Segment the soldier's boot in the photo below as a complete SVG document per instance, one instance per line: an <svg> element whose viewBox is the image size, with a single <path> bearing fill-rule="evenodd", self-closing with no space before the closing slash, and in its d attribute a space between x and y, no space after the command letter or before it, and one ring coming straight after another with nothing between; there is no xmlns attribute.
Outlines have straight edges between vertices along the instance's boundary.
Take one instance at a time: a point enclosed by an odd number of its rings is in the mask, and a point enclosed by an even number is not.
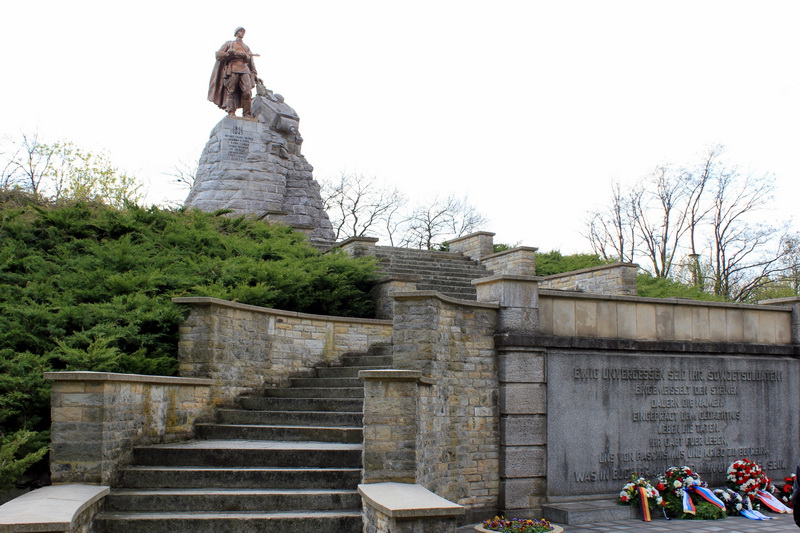
<svg viewBox="0 0 800 533"><path fill-rule="evenodd" d="M243 118L253 118L251 107L252 101L249 95L242 95L242 100Z"/></svg>
<svg viewBox="0 0 800 533"><path fill-rule="evenodd" d="M232 92L228 92L226 103L226 110L229 117L235 117L235 113L236 109L234 96Z"/></svg>

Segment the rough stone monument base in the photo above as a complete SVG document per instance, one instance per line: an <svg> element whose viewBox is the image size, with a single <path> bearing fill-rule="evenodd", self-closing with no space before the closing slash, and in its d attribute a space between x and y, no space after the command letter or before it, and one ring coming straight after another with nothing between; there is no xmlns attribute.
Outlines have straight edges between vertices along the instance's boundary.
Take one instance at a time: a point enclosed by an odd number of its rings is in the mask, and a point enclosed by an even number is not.
<svg viewBox="0 0 800 533"><path fill-rule="evenodd" d="M209 212L228 210L234 215L250 215L260 219L283 223L306 234L312 244L323 246L331 245L335 239L328 216L323 207L318 183L313 178L313 168L300 152L302 140L298 130L299 118L292 108L285 104L281 97L256 96L253 101L255 120L236 117L225 117L214 127L200 159L194 184L185 202L186 206Z"/></svg>

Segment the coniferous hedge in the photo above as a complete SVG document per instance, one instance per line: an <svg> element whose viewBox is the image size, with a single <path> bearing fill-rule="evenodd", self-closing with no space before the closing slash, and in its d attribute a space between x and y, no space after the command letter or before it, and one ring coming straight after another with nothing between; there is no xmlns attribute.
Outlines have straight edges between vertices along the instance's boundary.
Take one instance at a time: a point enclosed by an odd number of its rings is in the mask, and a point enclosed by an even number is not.
<svg viewBox="0 0 800 533"><path fill-rule="evenodd" d="M303 236L286 227L253 220L192 211L134 207L116 209L96 204L79 203L65 206L19 205L0 201L0 437L7 444L18 431L31 430L38 432L18 453L19 457L45 444L49 425L49 387L41 375L48 370L85 370L170 375L175 372L179 323L185 318L186 310L170 302L174 296L210 296L249 304L312 313L361 317L372 317L373 307L366 293L375 277L374 263L337 254L323 255L305 243Z"/></svg>

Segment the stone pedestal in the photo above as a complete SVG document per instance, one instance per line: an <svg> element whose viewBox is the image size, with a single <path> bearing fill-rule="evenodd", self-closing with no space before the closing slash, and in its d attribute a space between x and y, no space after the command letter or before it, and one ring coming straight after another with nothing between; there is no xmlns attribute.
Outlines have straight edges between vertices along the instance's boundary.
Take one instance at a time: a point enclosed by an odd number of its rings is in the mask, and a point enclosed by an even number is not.
<svg viewBox="0 0 800 533"><path fill-rule="evenodd" d="M335 239L329 219L323 207L318 184L312 177L313 168L300 152L302 139L297 128L299 119L293 109L279 99L257 96L253 101L253 112L257 119L249 120L238 117L225 117L214 127L199 162L195 183L184 204L205 211L229 210L233 215L248 215L286 224L306 234L311 242L320 246L332 244Z"/></svg>

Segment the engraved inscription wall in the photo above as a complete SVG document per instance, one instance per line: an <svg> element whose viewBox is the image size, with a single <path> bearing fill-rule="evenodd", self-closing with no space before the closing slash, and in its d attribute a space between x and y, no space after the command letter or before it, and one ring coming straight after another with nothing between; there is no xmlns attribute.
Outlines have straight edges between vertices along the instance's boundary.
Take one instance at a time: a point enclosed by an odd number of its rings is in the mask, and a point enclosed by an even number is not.
<svg viewBox="0 0 800 533"><path fill-rule="evenodd" d="M255 142L256 139L254 134L245 130L242 126L236 126L226 130L222 136L221 145L221 149L222 159L228 161L246 161L250 150L251 143Z"/></svg>
<svg viewBox="0 0 800 533"><path fill-rule="evenodd" d="M767 357L712 357L633 355L605 355L561 352L548 354L548 491L550 496L616 493L634 472L654 477L669 467L687 465L698 471L711 485L723 485L726 468L732 461L745 457L759 462L771 477L782 477L792 470L800 454L796 400L798 396L798 364L796 360Z"/></svg>

